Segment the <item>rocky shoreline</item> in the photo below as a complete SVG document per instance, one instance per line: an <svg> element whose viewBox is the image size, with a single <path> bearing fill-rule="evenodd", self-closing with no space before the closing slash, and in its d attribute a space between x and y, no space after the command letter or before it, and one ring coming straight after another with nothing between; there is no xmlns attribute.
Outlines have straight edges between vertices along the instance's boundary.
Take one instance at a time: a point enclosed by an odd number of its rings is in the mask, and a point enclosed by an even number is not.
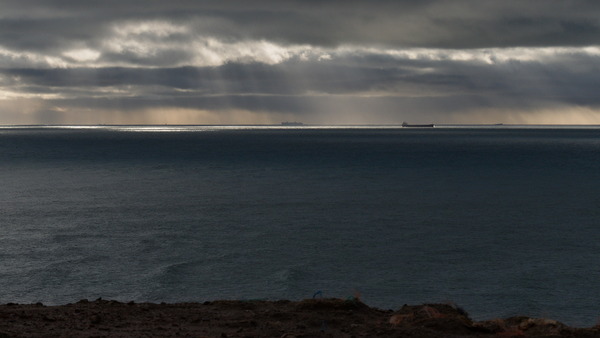
<svg viewBox="0 0 600 338"><path fill-rule="evenodd" d="M57 306L45 306L41 304L10 304L0 305L0 337L279 337L283 338L306 337L489 337L600 337L600 326L588 328L573 328L553 320L524 317L515 317L482 321L472 321L464 310L456 306L445 304L404 305L398 311L384 310L370 307L356 299L311 299L300 301L215 301L200 303L155 304L151 303L126 303L99 299L94 301L83 300L76 303Z"/></svg>

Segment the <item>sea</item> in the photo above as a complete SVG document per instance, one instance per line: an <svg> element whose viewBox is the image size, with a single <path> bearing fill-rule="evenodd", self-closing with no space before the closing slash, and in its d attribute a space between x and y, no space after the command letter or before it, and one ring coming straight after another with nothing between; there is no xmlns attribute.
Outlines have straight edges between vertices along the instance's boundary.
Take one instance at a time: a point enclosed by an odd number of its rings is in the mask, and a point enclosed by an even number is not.
<svg viewBox="0 0 600 338"><path fill-rule="evenodd" d="M476 320L523 315L556 319L570 325L585 327L596 325L600 315L600 126L458 126L448 125L425 128L380 126L0 126L0 303L38 303L57 305L97 298L137 302L201 302L220 299L260 300L357 297L369 306L395 310L405 304L452 303L464 309Z"/></svg>

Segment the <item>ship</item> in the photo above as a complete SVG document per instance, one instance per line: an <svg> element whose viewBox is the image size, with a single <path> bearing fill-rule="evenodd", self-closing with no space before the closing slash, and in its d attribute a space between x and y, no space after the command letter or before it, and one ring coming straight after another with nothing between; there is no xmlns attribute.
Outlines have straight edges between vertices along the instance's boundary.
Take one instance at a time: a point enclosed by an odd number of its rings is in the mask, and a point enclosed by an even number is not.
<svg viewBox="0 0 600 338"><path fill-rule="evenodd" d="M301 122L292 122L284 121L286 122L281 122L281 125L284 126L301 126L305 125Z"/></svg>
<svg viewBox="0 0 600 338"><path fill-rule="evenodd" d="M424 128L432 128L436 126L433 124L408 124L407 122L403 122L402 125L402 127L407 127Z"/></svg>

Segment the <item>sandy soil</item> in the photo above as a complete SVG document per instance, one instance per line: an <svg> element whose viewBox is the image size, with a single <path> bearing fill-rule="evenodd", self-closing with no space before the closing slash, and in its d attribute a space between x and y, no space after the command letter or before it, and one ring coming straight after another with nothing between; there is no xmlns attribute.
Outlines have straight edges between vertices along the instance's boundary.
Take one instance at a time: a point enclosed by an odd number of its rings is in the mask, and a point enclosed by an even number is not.
<svg viewBox="0 0 600 338"><path fill-rule="evenodd" d="M404 306L396 312L372 308L355 299L348 300L334 299L313 299L296 302L288 301L218 301L199 303L158 304L108 301L99 299L95 301L82 300L74 304L56 306L8 304L0 306L0 337L278 337L283 338L306 337L512 337L600 337L600 327L586 328L572 328L552 320L520 317L473 322L463 310L455 306L443 304L432 304L413 306Z"/></svg>

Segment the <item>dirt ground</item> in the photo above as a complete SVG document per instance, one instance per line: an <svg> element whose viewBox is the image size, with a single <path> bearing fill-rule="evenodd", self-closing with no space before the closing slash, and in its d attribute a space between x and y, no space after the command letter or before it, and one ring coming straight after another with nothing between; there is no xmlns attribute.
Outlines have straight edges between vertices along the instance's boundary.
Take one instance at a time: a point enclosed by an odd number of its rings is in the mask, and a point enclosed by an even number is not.
<svg viewBox="0 0 600 338"><path fill-rule="evenodd" d="M291 301L218 301L199 303L158 304L144 303L125 303L99 299L95 301L82 300L76 303L58 306L8 304L0 305L0 337L234 337L276 337L280 338L319 337L488 337L600 337L600 327L586 328L572 328L552 320L520 317L473 322L465 311L455 306L444 304L430 304L414 306L403 306L399 311L383 310L370 307L356 299L312 299L295 302Z"/></svg>

